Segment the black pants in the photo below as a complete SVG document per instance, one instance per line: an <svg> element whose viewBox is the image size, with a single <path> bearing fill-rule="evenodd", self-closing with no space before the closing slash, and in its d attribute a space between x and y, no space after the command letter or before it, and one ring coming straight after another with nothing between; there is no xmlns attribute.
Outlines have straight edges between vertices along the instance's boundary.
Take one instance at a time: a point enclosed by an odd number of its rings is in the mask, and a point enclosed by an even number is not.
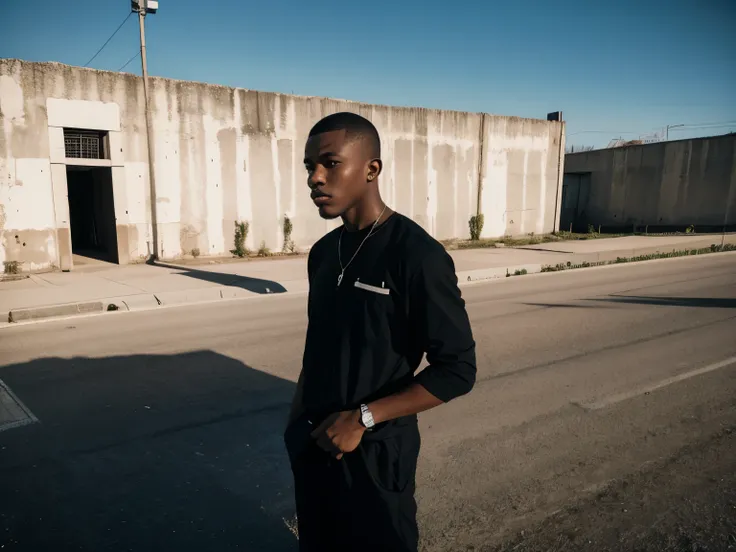
<svg viewBox="0 0 736 552"><path fill-rule="evenodd" d="M339 460L334 459L311 442L305 447L292 446L288 430L285 437L294 476L300 548L300 552L416 552L418 548L417 510L414 496L416 467L420 446L420 438L415 416L389 423L373 432L366 432L359 447Z"/></svg>

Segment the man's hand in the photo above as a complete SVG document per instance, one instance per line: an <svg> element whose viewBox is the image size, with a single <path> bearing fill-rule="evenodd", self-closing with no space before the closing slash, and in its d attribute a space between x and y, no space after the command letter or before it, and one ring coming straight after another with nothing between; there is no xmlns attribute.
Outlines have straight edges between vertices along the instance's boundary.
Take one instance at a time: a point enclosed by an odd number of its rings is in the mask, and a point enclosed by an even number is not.
<svg viewBox="0 0 736 552"><path fill-rule="evenodd" d="M316 441L318 446L327 452L331 453L338 460L342 458L344 454L354 451L359 445L365 431L365 427L360 422L360 411L355 410L351 411L345 411L333 414L326 419L318 428L313 431L311 435Z"/></svg>

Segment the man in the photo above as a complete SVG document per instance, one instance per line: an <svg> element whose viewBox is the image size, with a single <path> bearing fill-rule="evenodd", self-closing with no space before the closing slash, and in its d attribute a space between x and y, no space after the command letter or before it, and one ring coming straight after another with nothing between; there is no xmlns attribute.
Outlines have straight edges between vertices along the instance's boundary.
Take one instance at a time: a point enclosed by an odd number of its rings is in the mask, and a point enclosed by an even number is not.
<svg viewBox="0 0 736 552"><path fill-rule="evenodd" d="M451 256L415 222L390 210L381 199L377 182L382 169L379 134L369 121L353 113L339 113L324 118L311 129L304 153L311 196L324 220L342 217L343 225L317 242L309 254L308 327L302 369L285 438L294 474L300 549L304 551L415 552L418 548L415 498L415 475L420 442L416 415L470 391L476 379L475 345ZM425 352L430 366L415 375Z"/></svg>

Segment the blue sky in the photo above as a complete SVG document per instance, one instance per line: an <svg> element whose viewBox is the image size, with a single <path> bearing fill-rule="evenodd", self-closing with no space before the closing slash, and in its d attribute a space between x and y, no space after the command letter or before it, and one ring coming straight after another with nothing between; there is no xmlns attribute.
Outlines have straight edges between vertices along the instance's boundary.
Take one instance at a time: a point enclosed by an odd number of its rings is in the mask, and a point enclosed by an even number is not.
<svg viewBox="0 0 736 552"><path fill-rule="evenodd" d="M562 110L568 125L568 144L602 146L615 137L636 138L671 124L689 125L669 131L671 139L736 132L736 2L730 0L579 1L409 0L277 0L160 0L160 12L147 18L150 74L270 91L344 98L383 104L417 106L544 118L549 111ZM73 2L57 0L5 1L0 27L0 56L84 65L125 18L130 8L127 0ZM132 16L90 67L117 71L138 49L137 19ZM125 70L140 74L140 61L136 58Z"/></svg>

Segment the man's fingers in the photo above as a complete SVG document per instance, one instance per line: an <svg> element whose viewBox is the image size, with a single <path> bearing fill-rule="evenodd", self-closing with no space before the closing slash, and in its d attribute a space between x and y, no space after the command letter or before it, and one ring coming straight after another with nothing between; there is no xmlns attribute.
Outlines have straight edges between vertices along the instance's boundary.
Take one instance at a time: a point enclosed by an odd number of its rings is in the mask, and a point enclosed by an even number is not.
<svg viewBox="0 0 736 552"><path fill-rule="evenodd" d="M327 417L311 434L312 438L318 439L334 422L338 414L334 414Z"/></svg>
<svg viewBox="0 0 736 552"><path fill-rule="evenodd" d="M317 445L325 451L330 453L334 453L336 449L331 439L324 433L323 433L318 437L317 441Z"/></svg>

